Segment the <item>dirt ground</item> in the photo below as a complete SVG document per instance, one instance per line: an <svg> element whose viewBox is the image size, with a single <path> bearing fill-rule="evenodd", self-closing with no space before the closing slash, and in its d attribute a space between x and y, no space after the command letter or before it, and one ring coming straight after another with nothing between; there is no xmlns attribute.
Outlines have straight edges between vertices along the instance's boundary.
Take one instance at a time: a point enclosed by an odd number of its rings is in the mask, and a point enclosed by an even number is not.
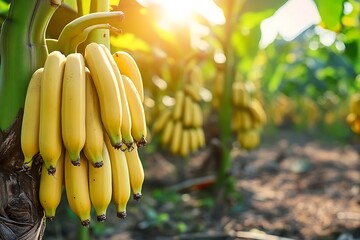
<svg viewBox="0 0 360 240"><path fill-rule="evenodd" d="M185 161L157 153L146 159L146 180L143 199L137 203L133 200L129 203L127 219L119 221L115 216L114 209L110 207L106 225L94 224L90 229L92 239L124 240L129 239L218 239L315 240L360 240L360 160L359 153L360 145L349 138L349 144L317 140L313 138L292 132L280 132L282 133L264 138L260 147L249 153L234 148L232 173L236 178L235 187L237 191L226 200L219 198L220 193L211 191L217 166L215 161L216 153L207 149ZM76 224L65 219L69 214L63 200L61 209L62 213L60 219L48 225L45 239L76 239L76 230L70 231Z"/></svg>

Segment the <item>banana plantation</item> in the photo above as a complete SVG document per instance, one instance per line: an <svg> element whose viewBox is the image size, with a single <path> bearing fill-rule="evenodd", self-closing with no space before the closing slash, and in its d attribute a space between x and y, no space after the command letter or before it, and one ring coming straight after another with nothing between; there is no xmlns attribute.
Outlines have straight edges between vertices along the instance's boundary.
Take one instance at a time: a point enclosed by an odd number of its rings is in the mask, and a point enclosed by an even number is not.
<svg viewBox="0 0 360 240"><path fill-rule="evenodd" d="M356 0L138 0L0 0L0 240L46 240L140 240L144 239L211 240L245 239L256 240L360 240L360 2Z"/></svg>

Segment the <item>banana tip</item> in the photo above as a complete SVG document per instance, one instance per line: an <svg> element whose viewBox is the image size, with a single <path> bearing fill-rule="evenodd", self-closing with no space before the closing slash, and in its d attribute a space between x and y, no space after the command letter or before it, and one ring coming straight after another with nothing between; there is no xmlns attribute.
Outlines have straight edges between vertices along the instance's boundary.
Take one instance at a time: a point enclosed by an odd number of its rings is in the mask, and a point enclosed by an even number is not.
<svg viewBox="0 0 360 240"><path fill-rule="evenodd" d="M104 214L99 215L97 217L97 221L100 222L104 222L106 219L106 215Z"/></svg>
<svg viewBox="0 0 360 240"><path fill-rule="evenodd" d="M89 227L90 225L90 220L88 219L81 221L81 225L84 227Z"/></svg>
<svg viewBox="0 0 360 240"><path fill-rule="evenodd" d="M136 141L137 148L138 147L142 147L146 145L147 143L147 142L144 136L138 141Z"/></svg>
<svg viewBox="0 0 360 240"><path fill-rule="evenodd" d="M55 217L53 216L47 216L46 219L51 222L53 221Z"/></svg>
<svg viewBox="0 0 360 240"><path fill-rule="evenodd" d="M56 171L56 168L52 166L50 166L47 170L48 174L50 175L54 175Z"/></svg>
<svg viewBox="0 0 360 240"><path fill-rule="evenodd" d="M133 199L137 201L141 199L142 195L141 193L136 193L134 194L133 195Z"/></svg>
<svg viewBox="0 0 360 240"><path fill-rule="evenodd" d="M117 212L117 217L121 219L125 219L127 215L125 211L119 211L121 212Z"/></svg>
<svg viewBox="0 0 360 240"><path fill-rule="evenodd" d="M76 166L80 166L80 158L74 161L71 161L72 165Z"/></svg>
<svg viewBox="0 0 360 240"><path fill-rule="evenodd" d="M101 162L95 162L94 165L95 168L99 168L103 166L103 161L99 161Z"/></svg>
<svg viewBox="0 0 360 240"><path fill-rule="evenodd" d="M118 150L121 149L122 145L122 143L115 143L114 142L113 147Z"/></svg>

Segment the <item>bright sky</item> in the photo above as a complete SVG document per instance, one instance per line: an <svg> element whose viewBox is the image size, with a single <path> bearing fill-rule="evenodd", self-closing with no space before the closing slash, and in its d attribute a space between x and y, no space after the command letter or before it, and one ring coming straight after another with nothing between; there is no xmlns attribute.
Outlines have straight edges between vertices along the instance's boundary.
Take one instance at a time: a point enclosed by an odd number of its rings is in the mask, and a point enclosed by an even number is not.
<svg viewBox="0 0 360 240"><path fill-rule="evenodd" d="M293 40L295 38L305 30L314 24L320 23L321 19L316 6L313 0L288 0L273 16L269 18L264 20L261 25L262 36L259 45L264 48L275 40L278 34L279 35L286 40L289 41Z"/></svg>

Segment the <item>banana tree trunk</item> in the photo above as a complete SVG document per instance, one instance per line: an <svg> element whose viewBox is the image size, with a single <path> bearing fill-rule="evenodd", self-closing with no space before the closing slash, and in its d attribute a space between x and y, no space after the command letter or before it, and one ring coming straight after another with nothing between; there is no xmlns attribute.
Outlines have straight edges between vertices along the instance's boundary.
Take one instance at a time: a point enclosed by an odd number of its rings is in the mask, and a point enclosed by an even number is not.
<svg viewBox="0 0 360 240"><path fill-rule="evenodd" d="M43 65L47 55L47 49L45 43L45 32L49 21L52 15L61 4L63 0L12 0L8 15L1 27L0 40L0 54L1 58L0 65L0 239L9 240L42 239L45 228L45 220L44 213L38 198L40 171L40 164L32 164L31 170L23 171L23 165L24 157L21 148L21 136L22 112L27 87L32 74L36 69Z"/></svg>
<svg viewBox="0 0 360 240"><path fill-rule="evenodd" d="M20 135L22 118L22 114L20 111L13 125L6 131L0 133L0 239L15 240L41 239L45 228L45 220L43 210L39 203L38 198L39 170L39 164L33 164L31 171L22 171L23 155L20 146Z"/></svg>

